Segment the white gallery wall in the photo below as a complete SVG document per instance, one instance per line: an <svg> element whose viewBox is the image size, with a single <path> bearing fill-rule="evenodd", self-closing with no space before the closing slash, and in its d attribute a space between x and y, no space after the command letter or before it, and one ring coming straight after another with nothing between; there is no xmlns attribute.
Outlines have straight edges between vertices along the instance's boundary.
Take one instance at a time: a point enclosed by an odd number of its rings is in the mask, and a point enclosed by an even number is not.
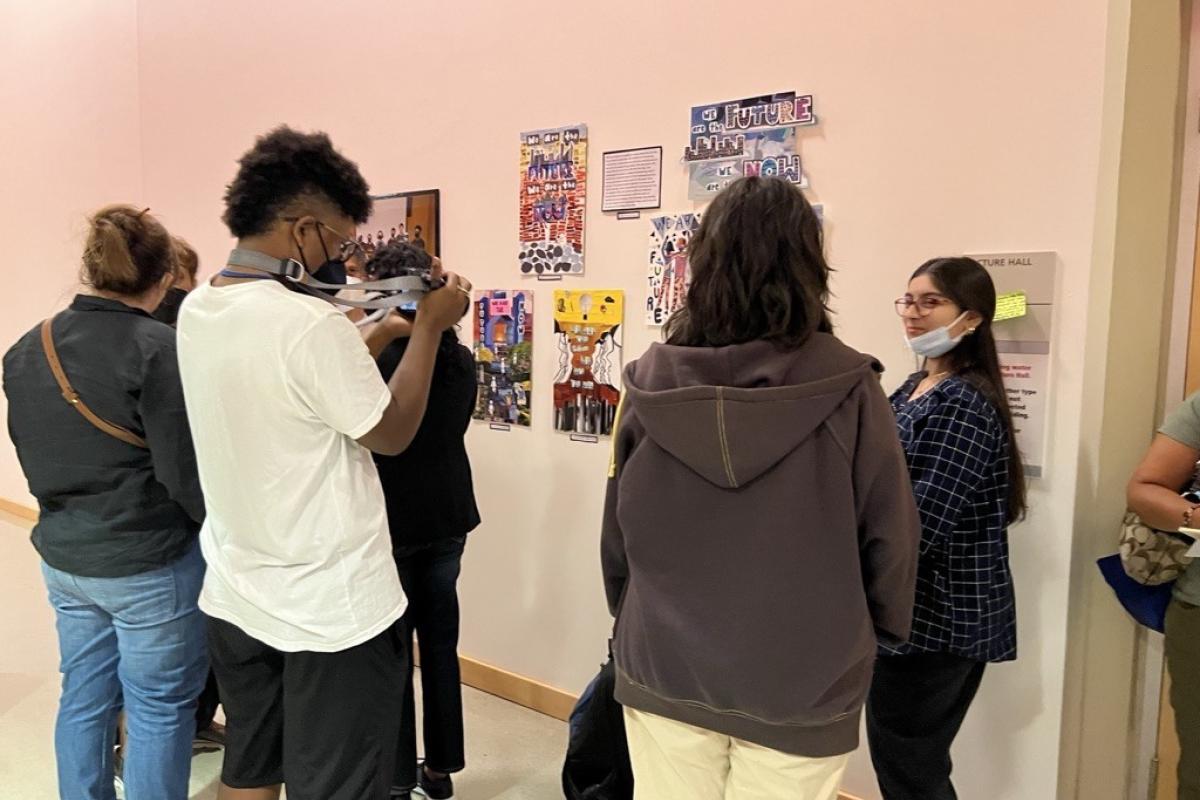
<svg viewBox="0 0 1200 800"><path fill-rule="evenodd" d="M892 305L913 268L932 255L1050 249L1060 256L1046 476L1033 484L1031 518L1011 535L1020 615L1020 660L990 670L955 753L963 796L997 800L1042 800L1054 797L1063 695L1070 543L1076 476L1087 302L1099 169L1106 16L1096 2L1031 0L836 4L771 0L744 6L678 0L593 2L544 6L480 0L401 4L379 0L277 3L79 0L39 9L5 1L0 67L21 80L1 82L10 131L0 154L6 173L2 226L20 255L0 276L0 343L6 345L53 310L71 292L83 213L104 201L143 202L200 251L202 271L217 269L232 243L220 222L223 189L253 137L279 123L328 131L379 194L435 187L442 191L442 258L481 288L533 288L535 295L533 428L504 433L477 426L468 434L484 525L469 540L462 583L463 654L571 691L579 691L603 658L609 626L599 576L598 532L608 446L574 443L552 430L551 381L556 366L550 307L555 286L626 290L625 361L637 357L658 334L640 322L649 217L625 222L600 212L600 156L604 150L664 146L663 211L691 210L681 156L693 104L788 90L813 94L820 124L799 135L813 200L824 203L839 333L849 344L880 356L895 387L912 367ZM516 268L518 132L575 123L588 124L591 150L585 276L554 285L522 281ZM0 437L0 498L28 499L10 444ZM860 752L847 779L848 792L876 799L868 760ZM21 37L6 24L17 13Z"/></svg>

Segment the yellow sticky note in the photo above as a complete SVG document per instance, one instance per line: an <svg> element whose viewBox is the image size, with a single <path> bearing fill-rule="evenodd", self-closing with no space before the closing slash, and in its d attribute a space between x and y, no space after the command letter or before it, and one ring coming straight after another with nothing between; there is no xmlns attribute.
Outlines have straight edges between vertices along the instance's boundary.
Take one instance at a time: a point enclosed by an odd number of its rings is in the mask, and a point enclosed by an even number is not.
<svg viewBox="0 0 1200 800"><path fill-rule="evenodd" d="M1028 313L1027 304L1027 298L1025 292L1012 292L998 296L996 310L993 321L1000 322L1023 317Z"/></svg>

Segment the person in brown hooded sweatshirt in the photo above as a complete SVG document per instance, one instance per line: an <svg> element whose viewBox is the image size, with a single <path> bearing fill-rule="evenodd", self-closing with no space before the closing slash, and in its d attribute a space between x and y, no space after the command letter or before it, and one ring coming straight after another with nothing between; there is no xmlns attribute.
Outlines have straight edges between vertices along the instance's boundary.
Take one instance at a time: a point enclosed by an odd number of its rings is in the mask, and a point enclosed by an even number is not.
<svg viewBox="0 0 1200 800"><path fill-rule="evenodd" d="M616 698L624 707L638 799L736 800L779 797L832 800L857 739L878 642L902 643L911 629L920 525L904 458L876 360L845 346L833 334L827 306L829 268L824 260L821 224L800 190L778 178L745 178L714 199L690 248L693 279L685 307L666 326L666 344L657 344L625 370L626 394L615 437L602 532L602 564L609 608L616 619L613 646L617 675Z"/></svg>

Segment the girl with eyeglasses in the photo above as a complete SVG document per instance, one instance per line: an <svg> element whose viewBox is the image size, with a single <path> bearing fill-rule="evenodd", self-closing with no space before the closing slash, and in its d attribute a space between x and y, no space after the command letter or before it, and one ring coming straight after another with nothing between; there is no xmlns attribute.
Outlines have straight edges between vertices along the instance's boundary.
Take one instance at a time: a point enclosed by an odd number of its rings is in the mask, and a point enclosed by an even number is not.
<svg viewBox="0 0 1200 800"><path fill-rule="evenodd" d="M910 349L925 363L891 398L923 527L912 636L903 646L881 645L868 703L867 722L871 753L884 800L955 800L949 751L981 682L986 665L1016 658L1016 616L1006 528L1024 516L1026 505L1025 483L992 330L997 295L990 275L971 258L938 258L925 263L912 275L906 295L896 302Z"/></svg>

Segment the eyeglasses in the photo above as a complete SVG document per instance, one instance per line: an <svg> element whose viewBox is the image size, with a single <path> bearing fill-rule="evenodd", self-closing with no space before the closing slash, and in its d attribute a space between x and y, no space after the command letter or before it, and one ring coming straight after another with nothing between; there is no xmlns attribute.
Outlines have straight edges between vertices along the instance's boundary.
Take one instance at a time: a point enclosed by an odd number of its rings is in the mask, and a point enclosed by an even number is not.
<svg viewBox="0 0 1200 800"><path fill-rule="evenodd" d="M353 238L343 238L338 246L338 258L343 261L349 261L357 258L360 262L365 263L366 257L364 248ZM344 235L332 227L322 222L318 221L319 225L333 233L339 237L344 237Z"/></svg>
<svg viewBox="0 0 1200 800"><path fill-rule="evenodd" d="M342 261L349 261L356 258L362 263L366 262L366 254L364 248L353 238L347 238L340 231L317 219L317 224L336 235L340 240L338 247L338 259ZM301 217L283 217L284 221L293 222L298 221ZM324 238L320 237L323 249L325 247Z"/></svg>
<svg viewBox="0 0 1200 800"><path fill-rule="evenodd" d="M915 298L910 295L906 295L896 300L894 304L897 312L900 316L904 316L909 309L916 305L918 315L922 317L927 316L942 306L950 305L954 303L946 297L934 294L927 294Z"/></svg>

